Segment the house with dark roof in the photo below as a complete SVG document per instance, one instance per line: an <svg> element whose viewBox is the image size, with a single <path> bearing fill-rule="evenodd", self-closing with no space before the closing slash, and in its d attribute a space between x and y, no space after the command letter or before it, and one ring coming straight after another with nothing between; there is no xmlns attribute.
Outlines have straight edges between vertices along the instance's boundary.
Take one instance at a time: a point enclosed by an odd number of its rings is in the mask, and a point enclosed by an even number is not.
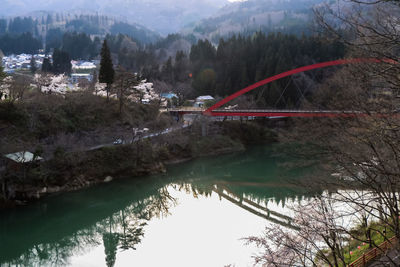
<svg viewBox="0 0 400 267"><path fill-rule="evenodd" d="M20 169L23 165L29 165L34 164L43 160L43 158L32 153L28 151L21 151L15 153L7 154L3 156L5 163L6 168L10 168L16 170Z"/></svg>

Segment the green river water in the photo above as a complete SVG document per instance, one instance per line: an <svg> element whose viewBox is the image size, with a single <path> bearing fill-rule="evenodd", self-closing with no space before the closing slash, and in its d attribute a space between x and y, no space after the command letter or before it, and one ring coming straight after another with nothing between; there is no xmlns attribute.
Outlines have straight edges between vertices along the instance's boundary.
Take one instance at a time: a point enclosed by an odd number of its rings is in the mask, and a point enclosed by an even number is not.
<svg viewBox="0 0 400 267"><path fill-rule="evenodd" d="M169 167L166 174L149 177L120 179L84 190L52 196L35 203L12 210L0 211L0 266L165 266L169 267L206 266L254 266L252 257L259 249L252 245L246 245L242 238L261 235L266 225L278 223L290 227L290 213L285 207L288 203L304 197L306 191L298 184L308 170L298 168L287 171L287 165L295 160L279 152L279 146L259 146L242 153L199 159Z"/></svg>

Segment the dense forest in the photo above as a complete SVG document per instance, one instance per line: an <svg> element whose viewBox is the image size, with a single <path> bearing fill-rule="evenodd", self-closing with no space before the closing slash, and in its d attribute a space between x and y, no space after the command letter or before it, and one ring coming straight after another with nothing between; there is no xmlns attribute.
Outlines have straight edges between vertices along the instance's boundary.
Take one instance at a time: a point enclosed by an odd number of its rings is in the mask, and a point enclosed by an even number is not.
<svg viewBox="0 0 400 267"><path fill-rule="evenodd" d="M29 32L35 36L38 36L38 21L30 17L16 17L14 18L9 20L7 24L7 19L0 19L0 34L3 34L8 33L12 35L20 34L24 33Z"/></svg>
<svg viewBox="0 0 400 267"><path fill-rule="evenodd" d="M135 25L121 22L107 16L93 15L60 14L43 14L38 17L17 17L9 19L0 19L0 48L5 54L32 53L45 46L47 52L56 49L63 49L70 53L72 58L76 59L81 58L83 59L92 58L98 54L98 50L99 38L103 38L108 34L117 35L121 33L138 42L145 44L156 42L160 39L159 35L139 25ZM22 44L14 46L18 42ZM42 45L37 46L38 42Z"/></svg>
<svg viewBox="0 0 400 267"><path fill-rule="evenodd" d="M337 42L330 41L318 36L299 36L277 33L265 34L260 31L250 36L235 35L227 39L221 39L217 46L206 40L200 40L196 43L189 39L193 44L188 51L179 50L173 55L162 61L166 52L176 42L185 38L179 35L171 35L161 41L151 45L144 46L124 35L108 35L106 38L116 63L128 70L139 73L154 82L161 81L165 86L164 90L174 91L182 95L186 98L193 98L199 95L227 96L249 85L274 75L300 66L342 58L346 52L344 46ZM300 104L299 97L310 95L317 83L322 81L333 69L327 70L318 70L280 80L264 87L249 94L259 106L296 106ZM286 93L280 97L282 88L286 88Z"/></svg>
<svg viewBox="0 0 400 267"><path fill-rule="evenodd" d="M38 50L42 48L42 42L39 40L33 37L31 33L27 32L28 33L24 33L16 35L7 34L0 36L0 48L5 55L12 54L17 54L26 53L30 54L37 53Z"/></svg>
<svg viewBox="0 0 400 267"><path fill-rule="evenodd" d="M154 66L152 67L146 66L143 70L146 76L154 80L161 80L170 84L172 88L181 83L190 83L194 89L192 97L199 95L227 96L249 85L279 73L298 67L319 62L342 58L345 53L345 47L339 43L329 41L317 36L297 36L278 33L267 34L259 32L251 36L245 37L239 35L226 39L221 39L217 47L207 40L200 40L192 46L189 55L179 50L174 58L170 57L161 67ZM254 92L253 99L261 106L276 106L289 105L296 106L300 96L310 94L315 83L321 81L329 70L318 70L307 74L298 75L290 78L283 79L266 86L262 89ZM286 92L277 104L282 88L286 88Z"/></svg>
<svg viewBox="0 0 400 267"><path fill-rule="evenodd" d="M258 33L250 37L234 36L227 40L221 40L217 48L213 46L207 41L200 41L192 47L190 54L190 60L192 67L194 77L193 86L200 94L207 94L223 96L231 94L249 85L266 78L297 67L343 57L344 53L344 48L341 44L329 42L318 37L306 36L298 37L291 35ZM292 83L288 85L286 102L291 101L292 103L298 99L298 91L295 84ZM276 99L280 96L271 96L275 91L279 92L282 90L259 90L263 95L257 95L258 99ZM275 87L279 89L287 87L289 78L273 83L266 88ZM321 77L314 73L314 81L318 81ZM263 105L272 103L262 103Z"/></svg>
<svg viewBox="0 0 400 267"><path fill-rule="evenodd" d="M60 49L68 53L72 59L92 59L98 56L101 45L100 38L96 37L92 42L90 36L84 33L68 32L63 34L60 30L50 30L48 37L46 41L46 52L57 49Z"/></svg>
<svg viewBox="0 0 400 267"><path fill-rule="evenodd" d="M171 34L155 43L143 45L139 42L128 38L128 36L121 35L113 36L110 35L106 37L108 42L110 45L111 52L115 54L119 64L129 70L142 73L146 77L153 79L163 79L170 83L174 83L182 80L170 79L167 77L171 74L162 75L161 70L164 63L172 65L172 57L180 53L184 50L187 53L189 53L191 46L196 43L195 37L191 35L187 36L183 36L179 34Z"/></svg>
<svg viewBox="0 0 400 267"><path fill-rule="evenodd" d="M42 43L38 37L37 22L31 18L23 17L25 18L17 17L8 21L5 19L0 19L0 48L4 54L13 54L28 53L30 54L35 53L42 48Z"/></svg>

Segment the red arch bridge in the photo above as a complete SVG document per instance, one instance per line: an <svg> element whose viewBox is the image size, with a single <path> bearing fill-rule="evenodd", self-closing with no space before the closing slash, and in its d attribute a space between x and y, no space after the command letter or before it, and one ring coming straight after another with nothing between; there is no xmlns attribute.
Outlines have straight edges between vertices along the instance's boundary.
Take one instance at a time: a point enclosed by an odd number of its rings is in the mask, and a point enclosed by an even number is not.
<svg viewBox="0 0 400 267"><path fill-rule="evenodd" d="M242 110L236 110L218 109L222 106L232 100L248 92L277 80L302 72L334 66L365 63L382 63L397 64L396 61L389 59L361 58L357 58L353 59L344 59L326 62L305 66L281 73L260 81L241 90L240 90L218 102L206 110L199 108L187 107L166 109L166 111L173 113L178 113L179 115L188 114L201 114L209 116L223 116L268 117L347 117L363 116L368 115L362 112L347 110L349 111L337 110L292 110L270 109Z"/></svg>

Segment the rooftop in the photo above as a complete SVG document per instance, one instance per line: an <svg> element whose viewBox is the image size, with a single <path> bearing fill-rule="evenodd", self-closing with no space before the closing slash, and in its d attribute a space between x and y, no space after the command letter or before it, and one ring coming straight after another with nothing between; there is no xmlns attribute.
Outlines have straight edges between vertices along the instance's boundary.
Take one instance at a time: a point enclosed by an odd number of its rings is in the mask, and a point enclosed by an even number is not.
<svg viewBox="0 0 400 267"><path fill-rule="evenodd" d="M4 155L7 158L18 163L26 163L35 161L39 160L39 161L44 159L38 156L35 157L31 152L25 151L20 151L22 152L18 152L10 154Z"/></svg>
<svg viewBox="0 0 400 267"><path fill-rule="evenodd" d="M196 101L201 101L210 100L214 100L214 97L213 97L209 95L204 95L206 96L200 96L196 98Z"/></svg>
<svg viewBox="0 0 400 267"><path fill-rule="evenodd" d="M71 77L88 77L93 76L91 74L79 73L73 73L72 72Z"/></svg>
<svg viewBox="0 0 400 267"><path fill-rule="evenodd" d="M161 97L169 99L175 98L173 97L177 98L177 95L175 93L169 92L171 93L163 93L162 92Z"/></svg>

